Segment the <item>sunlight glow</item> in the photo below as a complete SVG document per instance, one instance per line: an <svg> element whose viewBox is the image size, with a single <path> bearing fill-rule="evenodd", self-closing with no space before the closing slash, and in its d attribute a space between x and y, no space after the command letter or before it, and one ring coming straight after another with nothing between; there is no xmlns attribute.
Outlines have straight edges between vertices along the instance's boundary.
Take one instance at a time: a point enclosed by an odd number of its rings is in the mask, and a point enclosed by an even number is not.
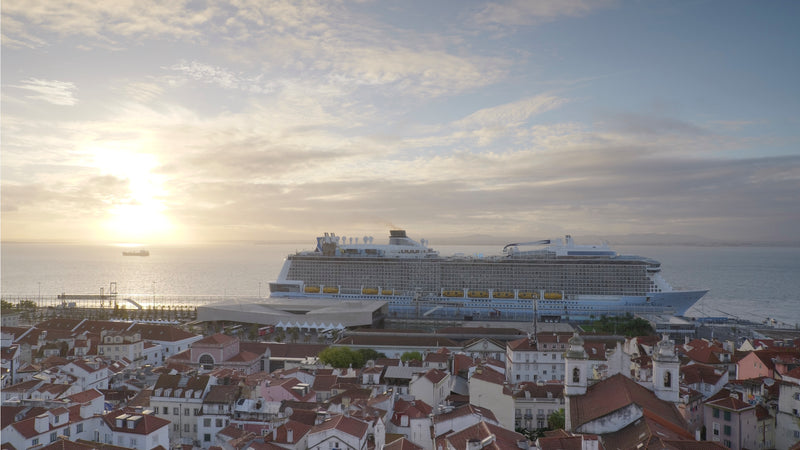
<svg viewBox="0 0 800 450"><path fill-rule="evenodd" d="M159 203L154 201L147 204L131 205L119 205L112 208L111 217L105 224L107 238L117 240L124 239L129 241L146 242L158 241L168 239L172 231L171 223L162 212Z"/></svg>
<svg viewBox="0 0 800 450"><path fill-rule="evenodd" d="M108 211L109 218L103 224L104 239L127 242L148 242L170 240L175 229L168 217L160 197L166 194L162 186L161 177L151 171L159 165L155 155L127 150L123 146L115 145L116 150L110 151L106 148L92 150L96 166L104 173L128 180L128 190L125 196L115 198Z"/></svg>

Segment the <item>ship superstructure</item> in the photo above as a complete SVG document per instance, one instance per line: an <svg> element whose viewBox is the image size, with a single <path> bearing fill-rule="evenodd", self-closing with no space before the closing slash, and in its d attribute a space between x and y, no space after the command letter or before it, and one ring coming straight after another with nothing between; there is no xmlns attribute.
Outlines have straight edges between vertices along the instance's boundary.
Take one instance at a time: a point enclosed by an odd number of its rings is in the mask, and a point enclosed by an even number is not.
<svg viewBox="0 0 800 450"><path fill-rule="evenodd" d="M390 230L389 244L374 244L372 237L350 239L327 233L318 239L316 249L288 255L277 281L270 283L271 296L311 296L316 298L385 300L389 303L389 315L395 318L435 318L465 320L532 320L536 309L540 320L582 319L628 313L669 313L681 315L708 291L674 291L660 274L660 262L644 257L619 255L605 244L593 245L577 245L569 235L563 240L546 240L508 244L501 255L484 257L459 255L443 256L428 246L426 240L416 241L408 237L404 230Z"/></svg>

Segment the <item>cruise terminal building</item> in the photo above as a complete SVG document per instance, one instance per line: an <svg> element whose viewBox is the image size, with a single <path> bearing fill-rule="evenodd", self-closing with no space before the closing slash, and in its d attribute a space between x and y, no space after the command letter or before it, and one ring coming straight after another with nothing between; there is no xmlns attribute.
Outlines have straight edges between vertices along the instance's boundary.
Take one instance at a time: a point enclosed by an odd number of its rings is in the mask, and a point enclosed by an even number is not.
<svg viewBox="0 0 800 450"><path fill-rule="evenodd" d="M202 322L223 321L260 324L260 325L299 324L317 325L326 324L340 325L344 327L379 326L388 315L388 302L371 300L344 300L325 298L318 299L302 298L270 297L272 298L246 300L242 299L206 304L197 308L197 320Z"/></svg>

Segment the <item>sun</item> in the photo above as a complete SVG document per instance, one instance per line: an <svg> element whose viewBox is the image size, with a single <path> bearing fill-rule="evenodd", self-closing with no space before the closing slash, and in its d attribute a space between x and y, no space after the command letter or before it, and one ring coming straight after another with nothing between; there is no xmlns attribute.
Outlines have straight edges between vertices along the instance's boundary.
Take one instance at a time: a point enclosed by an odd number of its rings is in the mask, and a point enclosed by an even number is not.
<svg viewBox="0 0 800 450"><path fill-rule="evenodd" d="M105 224L105 233L108 239L118 242L147 242L168 240L171 236L174 227L162 210L164 208L156 202L144 203L120 205L113 207L110 212L110 217Z"/></svg>
<svg viewBox="0 0 800 450"><path fill-rule="evenodd" d="M117 242L150 242L171 240L174 234L174 227L169 218L162 199L168 194L163 187L163 179L152 170L159 165L155 155L117 148L113 151L100 149L94 152L95 165L104 172L127 181L127 190L124 195L116 196L107 211L107 217L102 226L103 238Z"/></svg>

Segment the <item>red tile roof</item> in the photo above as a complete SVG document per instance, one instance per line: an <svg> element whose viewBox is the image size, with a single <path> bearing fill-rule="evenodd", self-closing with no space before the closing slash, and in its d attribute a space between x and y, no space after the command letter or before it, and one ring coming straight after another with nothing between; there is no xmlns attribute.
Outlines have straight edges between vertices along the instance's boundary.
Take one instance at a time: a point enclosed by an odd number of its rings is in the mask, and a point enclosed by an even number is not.
<svg viewBox="0 0 800 450"><path fill-rule="evenodd" d="M427 379L432 383L435 384L440 382L449 375L448 374L438 369L430 369L422 376Z"/></svg>
<svg viewBox="0 0 800 450"><path fill-rule="evenodd" d="M461 417L472 415L479 416L497 423L498 421L494 413L489 409L470 404L466 404L456 408L450 412L434 416L434 423L441 423Z"/></svg>
<svg viewBox="0 0 800 450"><path fill-rule="evenodd" d="M86 320L73 330L79 333L90 332L100 333L102 331L124 331L132 326L133 322L104 321L98 320Z"/></svg>
<svg viewBox="0 0 800 450"><path fill-rule="evenodd" d="M514 328L490 327L447 327L445 328L441 328L437 330L437 334L455 334L478 335L507 335L511 336L515 335L526 334L522 331Z"/></svg>
<svg viewBox="0 0 800 450"><path fill-rule="evenodd" d="M446 363L448 360L448 355L444 353L429 353L425 356L424 360L425 362L440 363Z"/></svg>
<svg viewBox="0 0 800 450"><path fill-rule="evenodd" d="M222 346L227 345L234 342L238 340L237 338L226 335L225 334L217 333L194 342L191 346Z"/></svg>
<svg viewBox="0 0 800 450"><path fill-rule="evenodd" d="M684 345L677 346L678 351L690 359L697 362L714 365L715 364L721 364L722 362L720 355L727 353L729 353L720 346L715 343L706 341L705 340L695 339Z"/></svg>
<svg viewBox="0 0 800 450"><path fill-rule="evenodd" d="M657 398L653 392L624 376L617 374L588 387L586 394L581 396L574 396L570 398L570 410L572 427L576 429L583 424L600 418L635 403L644 410L649 410L678 426L685 428L685 421L673 404Z"/></svg>
<svg viewBox="0 0 800 450"><path fill-rule="evenodd" d="M756 406L756 414L757 420L761 421L772 417L770 411L765 407L760 404L754 406Z"/></svg>
<svg viewBox="0 0 800 450"><path fill-rule="evenodd" d="M36 416L34 416L29 412L27 416L22 420L14 422L10 425L12 427L21 435L25 438L28 439L39 435L62 429L69 426L69 422L64 422L55 426L50 422L50 418L48 416L48 423L47 428L44 433L40 433L36 431L35 426ZM42 412L37 415L48 414L46 412Z"/></svg>
<svg viewBox="0 0 800 450"><path fill-rule="evenodd" d="M82 319L53 318L43 322L36 324L37 328L45 330L51 330L58 329L73 330L77 325L81 323Z"/></svg>
<svg viewBox="0 0 800 450"><path fill-rule="evenodd" d="M454 371L456 374L461 371L469 369L471 367L477 366L478 364L474 359L466 355L462 354L454 354Z"/></svg>
<svg viewBox="0 0 800 450"><path fill-rule="evenodd" d="M557 436L553 437L543 437L538 439L537 442L540 450L581 450L583 441L581 436Z"/></svg>
<svg viewBox="0 0 800 450"><path fill-rule="evenodd" d="M494 384L499 385L504 385L506 381L505 376L501 373L494 370L488 367L478 367L475 371L472 378Z"/></svg>
<svg viewBox="0 0 800 450"><path fill-rule="evenodd" d="M432 407L420 400L408 401L399 398L395 403L394 407L394 411L391 418L391 422L400 427L402 416L407 416L411 419L427 418L432 412Z"/></svg>
<svg viewBox="0 0 800 450"><path fill-rule="evenodd" d="M50 356L42 361L40 365L44 369L48 369L65 365L70 363L70 360L59 356Z"/></svg>
<svg viewBox="0 0 800 450"><path fill-rule="evenodd" d="M16 422L16 416L26 411L27 406L16 406L2 405L0 408L0 430L4 429L12 423Z"/></svg>
<svg viewBox="0 0 800 450"><path fill-rule="evenodd" d="M295 444L307 434L312 428L312 426L307 424L292 420L289 421L278 427L277 432L275 437L271 434L266 438L270 441L285 444ZM288 431L292 430L292 442L288 441Z"/></svg>
<svg viewBox="0 0 800 450"><path fill-rule="evenodd" d="M313 410L308 410L292 408L292 412L288 419L295 421L306 424L309 428L315 425L317 416L317 411Z"/></svg>
<svg viewBox="0 0 800 450"><path fill-rule="evenodd" d="M146 324L136 323L130 330L141 334L142 339L154 341L175 342L192 338L198 336L175 326L169 325Z"/></svg>
<svg viewBox="0 0 800 450"><path fill-rule="evenodd" d="M563 398L563 391L564 389L563 384L556 384L544 383L540 385L535 382L524 382L517 385L518 390L514 394L514 398L538 398L542 399L549 398Z"/></svg>
<svg viewBox="0 0 800 450"><path fill-rule="evenodd" d="M443 346L460 348L460 345L455 341L449 338L437 336L395 336L373 335L351 335L343 338L336 342L337 345L362 345L385 346L410 346L417 347L438 348Z"/></svg>
<svg viewBox="0 0 800 450"><path fill-rule="evenodd" d="M527 439L521 434L486 422L481 422L462 430L437 439L436 441L445 440L453 447L457 449L468 449L470 441L487 442L481 449L488 450L519 450L519 443L523 442L527 443ZM436 443L438 448L439 442Z"/></svg>
<svg viewBox="0 0 800 450"><path fill-rule="evenodd" d="M316 433L333 429L344 432L360 439L365 438L368 428L368 424L360 420L342 415L338 415L320 424L316 425L311 429L310 433Z"/></svg>
<svg viewBox="0 0 800 450"><path fill-rule="evenodd" d="M401 439L396 439L388 444L384 445L383 450L423 450L424 448L415 444L404 437L399 438Z"/></svg>
<svg viewBox="0 0 800 450"><path fill-rule="evenodd" d="M204 375L193 377L188 377L177 374L175 375L164 374L160 375L153 388L154 391L160 388L166 389L168 388L173 389L171 396L175 396L175 389L182 388L184 392L188 390L204 391L209 382L209 376ZM162 391L161 396L165 395Z"/></svg>
<svg viewBox="0 0 800 450"><path fill-rule="evenodd" d="M121 410L112 411L104 415L103 419L106 424L111 430L126 433L130 433L144 435L148 435L164 427L169 426L170 421L150 414L139 414L133 413L129 410L127 411ZM117 418L123 416L133 418L137 418L135 427L132 429L128 427L127 421L124 421L122 428L117 426Z"/></svg>
<svg viewBox="0 0 800 450"><path fill-rule="evenodd" d="M701 364L692 364L688 365L680 366L681 381L688 385L703 383L714 385L723 377L724 373L723 371L714 367Z"/></svg>
<svg viewBox="0 0 800 450"><path fill-rule="evenodd" d="M232 404L238 399L239 393L241 388L237 385L215 385L210 387L209 391L204 400L204 403Z"/></svg>
<svg viewBox="0 0 800 450"><path fill-rule="evenodd" d="M219 431L218 434L234 439L239 438L247 434L247 431L238 428L235 424L232 423L227 426Z"/></svg>
<svg viewBox="0 0 800 450"><path fill-rule="evenodd" d="M260 358L260 355L246 351L243 351L233 356L224 362L248 362L253 361Z"/></svg>
<svg viewBox="0 0 800 450"><path fill-rule="evenodd" d="M316 392L330 392L332 388L336 383L338 378L336 375L319 375L319 374L315 377L312 389Z"/></svg>
<svg viewBox="0 0 800 450"><path fill-rule="evenodd" d="M259 354L263 354L268 347L271 357L279 359L286 358L302 358L316 356L329 345L319 344L307 344L293 343L293 344L269 342L269 343L243 343L240 343L240 350L247 350ZM256 349L262 348L260 352Z"/></svg>
<svg viewBox="0 0 800 450"><path fill-rule="evenodd" d="M400 366L401 364L401 360L397 358L379 358L375 360L376 365L385 366Z"/></svg>
<svg viewBox="0 0 800 450"><path fill-rule="evenodd" d="M667 421L663 420L656 415L645 411L645 415L627 426L618 431L602 435L602 442L604 447L608 449L633 449L637 448L654 449L660 449L665 448L664 440L676 441L677 440L694 440L692 435L685 430L675 426Z"/></svg>
<svg viewBox="0 0 800 450"><path fill-rule="evenodd" d="M708 441L679 440L678 440L662 440L667 449L682 450L718 450L727 448L719 443Z"/></svg>
<svg viewBox="0 0 800 450"><path fill-rule="evenodd" d="M720 399L708 402L705 404L714 406L733 411L742 411L748 409L754 408L754 406L742 401L737 398L732 397L728 396Z"/></svg>

